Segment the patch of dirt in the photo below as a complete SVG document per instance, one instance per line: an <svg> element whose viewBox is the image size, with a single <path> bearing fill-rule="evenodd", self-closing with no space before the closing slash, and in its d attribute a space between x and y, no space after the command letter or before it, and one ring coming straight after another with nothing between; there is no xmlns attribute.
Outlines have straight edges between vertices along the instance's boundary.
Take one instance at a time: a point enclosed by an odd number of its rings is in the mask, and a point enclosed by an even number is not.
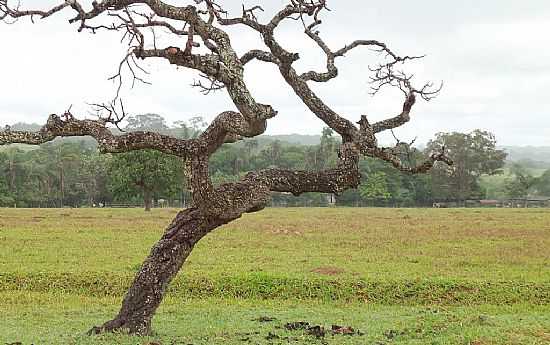
<svg viewBox="0 0 550 345"><path fill-rule="evenodd" d="M251 320L258 322L276 322L271 330L257 330L251 329L247 332L234 333L239 341L249 343L263 343L262 339L267 340L270 344L274 343L290 343L303 342L305 336L310 337L308 343L316 343L320 340L322 344L327 344L327 337L358 336L366 335L360 331L348 326L333 325L329 328L322 325L316 325L306 321L289 322L285 324L278 323L276 318L268 316L262 316ZM288 334L288 332L296 332L296 334Z"/></svg>
<svg viewBox="0 0 550 345"><path fill-rule="evenodd" d="M327 267L320 267L312 270L311 272L320 274L324 275L328 275L332 276L344 273L346 271L340 268L336 267L325 266Z"/></svg>
<svg viewBox="0 0 550 345"><path fill-rule="evenodd" d="M332 325L330 331L327 331L324 326L318 325L312 325L308 322L304 321L297 322L293 322L285 324L284 328L290 331L305 331L306 334L313 336L317 338L322 338L329 334L333 336L339 335L356 336L361 336L365 335L361 331L353 329L352 327L346 326Z"/></svg>
<svg viewBox="0 0 550 345"><path fill-rule="evenodd" d="M306 333L313 336L317 338L320 338L325 337L326 333L324 327L318 325L308 328L306 331Z"/></svg>
<svg viewBox="0 0 550 345"><path fill-rule="evenodd" d="M536 337L546 341L550 342L550 331L539 330L534 333L534 334Z"/></svg>
<svg viewBox="0 0 550 345"><path fill-rule="evenodd" d="M359 331L354 330L353 328L348 326L344 326L332 325L331 329L332 333L332 334L353 335L357 334L358 335L363 335L363 333Z"/></svg>
<svg viewBox="0 0 550 345"><path fill-rule="evenodd" d="M270 231L272 234L279 235L284 235L299 236L303 235L303 232L298 230L288 229L274 229Z"/></svg>
<svg viewBox="0 0 550 345"><path fill-rule="evenodd" d="M308 328L310 324L308 323L310 322L300 321L298 322L292 322L285 324L286 325L284 327L288 330L292 331L299 330L304 330Z"/></svg>

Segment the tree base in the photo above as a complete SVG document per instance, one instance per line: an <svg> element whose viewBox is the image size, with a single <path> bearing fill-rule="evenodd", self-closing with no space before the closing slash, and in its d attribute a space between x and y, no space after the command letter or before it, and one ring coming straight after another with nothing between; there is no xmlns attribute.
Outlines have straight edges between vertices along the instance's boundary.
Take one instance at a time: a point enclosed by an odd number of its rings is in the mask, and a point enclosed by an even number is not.
<svg viewBox="0 0 550 345"><path fill-rule="evenodd" d="M148 336L152 334L150 323L140 322L136 323L124 321L119 319L115 319L105 323L101 326L95 326L90 329L87 333L87 335L97 335L109 333L116 333L132 335L143 336Z"/></svg>

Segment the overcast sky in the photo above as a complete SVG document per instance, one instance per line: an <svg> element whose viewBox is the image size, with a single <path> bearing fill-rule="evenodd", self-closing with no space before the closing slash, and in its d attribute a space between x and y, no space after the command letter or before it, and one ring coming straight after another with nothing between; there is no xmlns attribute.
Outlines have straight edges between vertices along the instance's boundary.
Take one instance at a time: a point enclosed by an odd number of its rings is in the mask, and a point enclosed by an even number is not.
<svg viewBox="0 0 550 345"><path fill-rule="evenodd" d="M364 1L354 0L333 0L328 3L333 12L325 13L321 35L334 50L356 39L377 39L385 42L401 55L428 55L424 59L409 66L409 71L414 72L420 86L424 81L445 82L440 97L428 103L422 101L414 108L412 122L396 131L401 139L408 140L418 136L418 142L425 142L441 131L468 131L478 128L494 132L500 145L527 145L550 146L550 0L467 0L457 1L423 0ZM33 26L27 18L12 25L0 24L0 35L2 42L0 85L0 124L20 122L44 123L48 114L63 112L70 104L78 116L88 116L90 108L87 103L106 102L114 96L115 85L106 79L114 73L126 48L119 43L120 35L110 32L93 35L85 32L77 33L74 25L66 24L71 12L67 11L47 20L38 20ZM234 108L224 91L205 97L189 86L197 74L175 67L162 60L149 60L144 65L152 74L147 77L153 86L137 85L132 89L127 85L123 90L123 99L130 114L159 113L169 121L185 120L199 115L210 121L217 113ZM341 75L333 82L313 86L330 106L347 118L357 121L362 113L375 120L397 114L402 106L402 94L389 90L374 97L369 96L368 66L382 58L369 50L359 48L337 62ZM259 102L271 104L279 111L279 116L269 122L267 134L319 134L323 125L294 95L273 66L255 61L247 66L246 78L254 95ZM298 70L323 69L324 59L318 48L304 37L301 23L289 21L276 34L284 46L301 54L302 59L297 65ZM233 43L240 53L254 47L264 48L257 34L246 29L231 30ZM266 11L263 20L287 2L282 0L265 0L245 3L261 3ZM61 0L21 0L22 7L47 7ZM240 2L233 0L221 1L238 10ZM187 5L193 1L173 0L172 4Z"/></svg>

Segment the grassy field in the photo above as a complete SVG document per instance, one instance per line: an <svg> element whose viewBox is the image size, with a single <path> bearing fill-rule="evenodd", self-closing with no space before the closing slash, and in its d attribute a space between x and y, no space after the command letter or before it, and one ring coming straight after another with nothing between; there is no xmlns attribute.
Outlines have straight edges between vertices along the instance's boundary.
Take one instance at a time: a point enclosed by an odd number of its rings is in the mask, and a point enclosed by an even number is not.
<svg viewBox="0 0 550 345"><path fill-rule="evenodd" d="M172 285L169 296L155 320L156 340L164 344L267 344L271 343L388 344L550 344L550 211L542 209L387 209L320 208L316 209L269 209L257 214L249 215L218 230L201 241ZM148 344L145 340L121 336L91 338L81 335L88 328L112 316L135 271L176 210L163 209L147 214L140 210L24 210L0 209L0 343L71 344ZM362 332L352 336L327 334L318 338L304 330L285 330L285 322L304 321L330 329L331 324L350 326ZM262 315L277 319L270 322L256 321Z"/></svg>

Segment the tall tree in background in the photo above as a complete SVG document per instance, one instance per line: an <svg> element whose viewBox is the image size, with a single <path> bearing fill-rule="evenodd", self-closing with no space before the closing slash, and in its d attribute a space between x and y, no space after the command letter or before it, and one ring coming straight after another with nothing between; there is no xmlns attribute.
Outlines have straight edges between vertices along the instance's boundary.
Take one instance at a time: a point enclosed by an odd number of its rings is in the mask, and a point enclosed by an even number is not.
<svg viewBox="0 0 550 345"><path fill-rule="evenodd" d="M430 141L427 146L427 152L444 146L453 161L453 165L438 164L431 172L433 183L433 197L442 200L454 200L462 202L470 198L479 198L483 196L478 184L480 176L485 174L490 175L501 173L505 162L506 155L505 151L496 148L496 140L493 134L486 131L476 130L468 134L455 132L449 133L438 133L435 140Z"/></svg>
<svg viewBox="0 0 550 345"><path fill-rule="evenodd" d="M73 172L73 177L77 166L79 157L79 150L73 145L62 143L64 144L57 145L53 147L53 151L54 163L58 171L59 186L59 207L64 207L66 199L66 187L68 183L77 183L74 179L70 182L70 173Z"/></svg>
<svg viewBox="0 0 550 345"><path fill-rule="evenodd" d="M327 127L324 127L322 132L321 141L319 145L315 146L311 146L308 150L306 157L306 165L307 169L318 170L323 170L336 165L338 157L337 155L338 149L337 150L338 145L337 140L333 136L333 130Z"/></svg>
<svg viewBox="0 0 550 345"><path fill-rule="evenodd" d="M361 184L359 188L360 195L367 200L372 201L385 201L389 199L391 195L388 188L387 178L385 172L379 171L370 175L365 183Z"/></svg>
<svg viewBox="0 0 550 345"><path fill-rule="evenodd" d="M112 156L109 167L110 181L110 187L113 193L122 196L131 198L137 196L141 196L145 207L145 211L150 211L153 205L153 198L160 198L160 197L172 199L179 197L180 185L182 179L183 167L181 162L177 157L169 156L153 150L140 150Z"/></svg>
<svg viewBox="0 0 550 345"><path fill-rule="evenodd" d="M186 172L193 199L192 206L178 213L150 254L137 274L115 318L90 331L94 333L121 331L138 334L151 333L151 320L162 300L169 284L200 239L213 230L248 213L260 211L268 205L271 191L292 193L296 196L309 191L338 194L349 188L355 188L360 184L359 161L361 156L373 157L389 162L397 169L410 173L426 172L438 161L450 162L445 153L433 144L433 149L426 161L414 166L402 161L394 148L378 146L376 135L407 123L417 98L430 99L439 91L429 84L419 87L413 86L412 77L399 70L408 61L419 57L399 55L382 42L375 40L359 40L347 43L337 50L331 49L319 34L320 17L327 9L325 0L291 0L266 22L260 22L256 16L259 6L248 9L232 18L217 0L180 1L177 7L158 0L107 0L85 3L77 0L63 1L48 10L23 10L21 6L8 4L8 0L0 0L0 18L47 17L67 9L74 13L71 23L77 23L80 31L114 30L124 32L131 48L120 66L131 66L140 59L162 59L175 65L197 71L209 80L196 84L207 92L224 88L237 111L230 110L221 112L204 132L195 139L185 140L154 132L138 131L115 136L106 126L111 123L118 125L125 115L112 104L103 105L104 112L98 120L78 120L67 110L62 116L51 115L40 132L0 131L0 144L17 143L40 144L61 136L89 135L96 139L101 152L119 153L144 149L150 149L183 158L186 163ZM341 137L337 163L333 168L315 171L274 168L252 172L236 182L214 186L209 175L209 158L225 143L233 142L243 137L255 137L265 132L269 120L278 114L271 105L259 103L252 95L244 78L245 67L254 60L267 63L277 70L293 92L317 118ZM359 47L371 48L382 54L383 62L371 68L373 93L377 93L385 86L395 86L404 94L399 113L379 122L370 122L367 116L361 116L357 124L333 110L309 85L327 82L339 76L335 61ZM300 72L296 63L300 58L300 54L288 50L275 33L280 24L290 18L302 18L294 22L318 47L326 62L326 70ZM232 45L241 35L231 38L226 26L236 26L255 32L266 50L254 49L239 56ZM174 36L173 46L159 47L153 31L160 28Z"/></svg>
<svg viewBox="0 0 550 345"><path fill-rule="evenodd" d="M81 164L82 168L79 177L79 181L82 181L83 188L86 196L88 206L103 204L112 199L112 196L108 188L110 181L109 168L111 165L112 157L109 155L99 155L96 150L95 152L88 150L81 155L82 162Z"/></svg>
<svg viewBox="0 0 550 345"><path fill-rule="evenodd" d="M550 169L547 169L542 175L537 178L534 184L534 188L537 195L542 196L550 197Z"/></svg>
<svg viewBox="0 0 550 345"><path fill-rule="evenodd" d="M14 195L10 189L9 174L8 175L9 169L9 160L8 155L4 152L0 152L0 206L13 206L15 202Z"/></svg>
<svg viewBox="0 0 550 345"><path fill-rule="evenodd" d="M17 204L24 207L59 207L60 193L59 174L58 163L55 157L55 151L52 144L48 143L37 149L26 151L25 156L24 163L25 171L21 173L24 179L19 181L17 189L26 190L23 194L18 194L17 199Z"/></svg>
<svg viewBox="0 0 550 345"><path fill-rule="evenodd" d="M15 201L19 196L23 195L25 191L22 187L23 183L22 182L25 178L24 162L25 160L25 152L17 147L9 147L4 152L4 173L5 183L10 197ZM15 202L13 206L17 206Z"/></svg>
<svg viewBox="0 0 550 345"><path fill-rule="evenodd" d="M6 166L7 182L9 190L13 194L17 193L16 185L16 179L18 175L18 169L20 166L20 158L23 152L17 148L12 147L5 151L6 161L7 162Z"/></svg>
<svg viewBox="0 0 550 345"><path fill-rule="evenodd" d="M513 198L525 198L529 195L529 190L535 185L537 184L537 179L528 172L526 168L518 164L513 164L510 168L510 173L513 177L505 179L505 189L508 197Z"/></svg>
<svg viewBox="0 0 550 345"><path fill-rule="evenodd" d="M181 184L184 179L182 161L176 157L168 156L154 150L139 150L114 156L109 162L110 182L110 191L117 196L126 199L131 199L140 195L146 211L150 211L153 206L153 199L164 198L172 199L180 197L181 191ZM178 121L175 128L170 128L167 124L165 119L161 115L149 113L127 117L128 121L127 125L124 129L125 132L140 132L147 131L166 134L171 133L176 137L183 139L190 139L197 136L204 124L202 117L194 117L188 121Z"/></svg>

